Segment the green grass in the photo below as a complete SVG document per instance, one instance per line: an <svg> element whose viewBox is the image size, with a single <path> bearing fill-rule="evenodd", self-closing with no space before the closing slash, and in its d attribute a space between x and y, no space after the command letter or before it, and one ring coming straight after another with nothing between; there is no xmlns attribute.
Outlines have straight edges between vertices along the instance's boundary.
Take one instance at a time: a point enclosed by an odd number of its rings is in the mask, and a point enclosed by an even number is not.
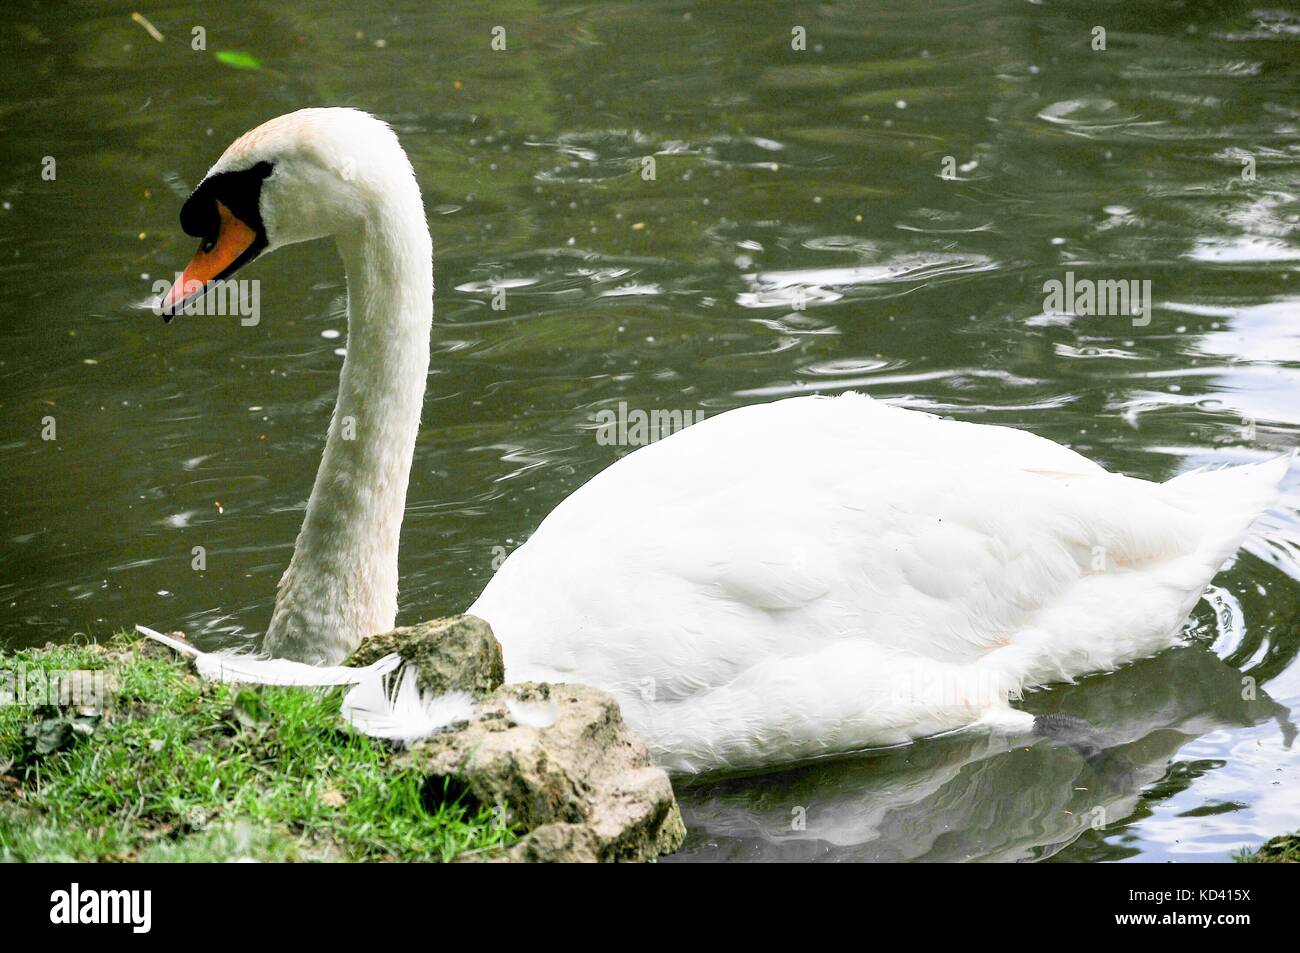
<svg viewBox="0 0 1300 953"><path fill-rule="evenodd" d="M1237 862L1260 863L1300 863L1300 832L1282 835L1273 838L1254 851L1244 850L1233 857Z"/></svg>
<svg viewBox="0 0 1300 953"><path fill-rule="evenodd" d="M117 679L105 717L85 720L90 733L73 733L63 748L43 755L36 752L32 732L61 713L56 709L0 704L0 861L111 860L449 860L464 850L486 850L512 842L515 833L498 825L490 807L448 802L442 791L430 791L422 774L391 767L388 745L347 732L338 714L342 691L234 687L203 682L169 654L119 636L110 646L62 646L0 656L0 670L108 669Z"/></svg>

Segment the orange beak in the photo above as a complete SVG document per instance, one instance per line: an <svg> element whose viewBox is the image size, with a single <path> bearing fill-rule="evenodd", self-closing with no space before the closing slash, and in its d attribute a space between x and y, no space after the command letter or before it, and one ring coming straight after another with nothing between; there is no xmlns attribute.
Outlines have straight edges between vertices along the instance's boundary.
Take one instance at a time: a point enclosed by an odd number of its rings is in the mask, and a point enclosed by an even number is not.
<svg viewBox="0 0 1300 953"><path fill-rule="evenodd" d="M216 205L220 216L219 232L215 241L203 240L194 256L163 299L162 312L165 320L169 320L184 309L186 305L202 296L210 284L233 272L257 239L256 232L218 201Z"/></svg>

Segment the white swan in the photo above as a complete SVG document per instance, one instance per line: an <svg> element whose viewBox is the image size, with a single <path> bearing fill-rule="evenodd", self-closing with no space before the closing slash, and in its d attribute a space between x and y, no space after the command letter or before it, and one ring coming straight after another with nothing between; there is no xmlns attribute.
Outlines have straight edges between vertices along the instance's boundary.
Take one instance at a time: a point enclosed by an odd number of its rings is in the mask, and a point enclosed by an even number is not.
<svg viewBox="0 0 1300 953"><path fill-rule="evenodd" d="M911 739L975 724L1012 732L1030 729L1033 719L1009 704L1026 688L1107 669L1169 647L1213 574L1240 546L1251 522L1276 499L1287 460L1181 476L1161 485L1109 473L1077 453L1026 432L944 420L851 395L789 399L725 412L622 458L559 505L500 569L468 612L488 620L503 645L509 678L582 681L612 691L661 764L679 772L760 765ZM349 336L337 405L301 532L280 586L265 646L273 654L316 663L336 663L365 636L395 624L398 540L428 366L432 308L431 245L420 194L408 160L388 126L350 109L308 109L269 121L233 143L184 205L181 224L204 242L165 303L173 311L265 250L333 235L346 265L349 291Z"/></svg>

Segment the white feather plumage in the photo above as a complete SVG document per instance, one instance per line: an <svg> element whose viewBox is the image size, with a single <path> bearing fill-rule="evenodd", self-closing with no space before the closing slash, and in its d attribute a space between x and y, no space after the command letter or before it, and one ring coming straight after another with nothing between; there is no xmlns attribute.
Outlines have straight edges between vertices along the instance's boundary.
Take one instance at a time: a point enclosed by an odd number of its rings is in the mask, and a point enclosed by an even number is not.
<svg viewBox="0 0 1300 953"><path fill-rule="evenodd" d="M422 693L418 687L418 668L407 665L394 677L402 661L394 652L365 667L315 666L289 660L203 652L191 644L139 624L135 631L194 659L198 674L211 681L305 687L352 686L342 701L341 714L348 723L366 735L407 744L472 717L476 706L469 693L455 692L433 696Z"/></svg>
<svg viewBox="0 0 1300 953"><path fill-rule="evenodd" d="M368 679L355 685L344 698L341 710L344 719L355 728L368 736L396 741L405 744L431 735L457 722L469 720L474 715L475 705L473 698L465 692L453 692L440 695L429 695L421 692L418 686L418 669L414 666L406 666L396 675Z"/></svg>
<svg viewBox="0 0 1300 953"><path fill-rule="evenodd" d="M136 625L137 632L194 659L196 668L200 675L208 680L221 682L312 687L340 686L353 685L372 680L377 683L400 664L401 660L397 654L390 654L365 667L315 666L284 659L261 658L256 656L204 652L186 642L141 625Z"/></svg>
<svg viewBox="0 0 1300 953"><path fill-rule="evenodd" d="M1277 502L1288 459L1183 475L1162 484L1112 474L1067 448L1018 430L945 420L848 393L837 398L801 397L720 413L620 459L560 504L496 572L469 613L488 621L501 644L511 681L580 681L611 692L660 765L682 773L773 764L835 752L903 742L976 724L1011 732L1029 730L1033 718L1009 703L1027 689L1114 668L1177 644L1185 617L1223 562L1237 550L1255 517ZM1284 551L1285 533L1265 531L1274 552Z"/></svg>

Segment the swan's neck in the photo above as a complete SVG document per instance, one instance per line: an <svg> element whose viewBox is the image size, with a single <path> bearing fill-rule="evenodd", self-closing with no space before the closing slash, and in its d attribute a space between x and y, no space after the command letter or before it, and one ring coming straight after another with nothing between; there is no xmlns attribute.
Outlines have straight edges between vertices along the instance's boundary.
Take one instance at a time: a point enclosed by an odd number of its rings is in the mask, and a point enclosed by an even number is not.
<svg viewBox="0 0 1300 953"><path fill-rule="evenodd" d="M390 190L356 231L338 237L348 281L348 338L336 405L322 459L290 565L282 578L265 646L271 654L316 663L338 663L366 636L393 628L397 607L399 537L428 368L432 311L431 243L418 188L412 179Z"/></svg>

